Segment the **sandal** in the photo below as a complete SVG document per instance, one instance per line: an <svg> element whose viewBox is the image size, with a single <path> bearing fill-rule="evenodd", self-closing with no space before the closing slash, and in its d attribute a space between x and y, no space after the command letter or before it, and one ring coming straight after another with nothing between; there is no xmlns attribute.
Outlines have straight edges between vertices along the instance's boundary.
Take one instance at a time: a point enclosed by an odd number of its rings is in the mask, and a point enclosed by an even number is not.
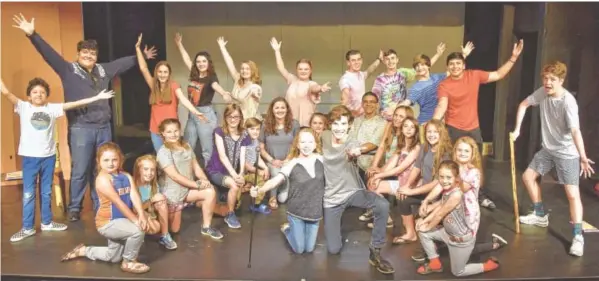
<svg viewBox="0 0 599 281"><path fill-rule="evenodd" d="M435 269L431 268L429 263L425 263L424 265L419 267L417 271L418 274L425 275L433 273L439 273L443 272L443 268Z"/></svg>
<svg viewBox="0 0 599 281"><path fill-rule="evenodd" d="M61 262L68 261L77 258L82 257L85 255L80 255L79 252L82 251L80 250L86 246L82 243L78 245L73 249L69 252L65 254L61 257Z"/></svg>
<svg viewBox="0 0 599 281"><path fill-rule="evenodd" d="M124 261L121 265L121 270L122 270L129 273L140 274L148 272L150 269L150 267L144 263L140 263L136 261Z"/></svg>
<svg viewBox="0 0 599 281"><path fill-rule="evenodd" d="M404 238L400 236L396 236L398 237L394 237L393 241L392 239L392 244L395 245L401 245L410 244L416 242L418 240L417 238L413 240L409 240Z"/></svg>
<svg viewBox="0 0 599 281"><path fill-rule="evenodd" d="M269 205L271 209L271 210L275 210L278 209L278 203L276 197L271 197L269 200Z"/></svg>

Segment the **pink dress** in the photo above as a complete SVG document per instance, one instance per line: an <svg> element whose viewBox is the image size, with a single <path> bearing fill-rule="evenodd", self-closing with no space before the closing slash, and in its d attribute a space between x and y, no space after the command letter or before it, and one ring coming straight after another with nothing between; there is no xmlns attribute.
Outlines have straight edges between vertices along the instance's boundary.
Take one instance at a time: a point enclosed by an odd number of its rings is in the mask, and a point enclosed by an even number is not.
<svg viewBox="0 0 599 281"><path fill-rule="evenodd" d="M460 177L464 182L469 184L472 188L466 192L465 191L463 199L465 206L465 213L467 222L476 235L480 222L480 207L478 202L478 198L480 187L480 172L477 168L466 169L460 168Z"/></svg>
<svg viewBox="0 0 599 281"><path fill-rule="evenodd" d="M309 121L316 108L316 104L320 103L320 95L311 95L309 90L312 85L317 83L313 81L301 81L295 75L293 81L290 83L286 93L286 99L290 106L293 118L299 122L300 126L310 126Z"/></svg>

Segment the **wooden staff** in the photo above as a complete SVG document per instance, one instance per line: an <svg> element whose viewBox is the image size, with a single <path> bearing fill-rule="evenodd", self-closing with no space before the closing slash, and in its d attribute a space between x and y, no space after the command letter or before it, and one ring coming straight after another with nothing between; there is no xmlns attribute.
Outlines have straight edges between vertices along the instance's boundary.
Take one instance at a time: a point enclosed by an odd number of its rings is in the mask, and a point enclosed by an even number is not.
<svg viewBox="0 0 599 281"><path fill-rule="evenodd" d="M509 139L511 155L511 167L512 187L513 195L514 211L515 217L516 233L520 233L519 212L518 198L517 193L516 170L515 160L514 137L512 133L509 133Z"/></svg>

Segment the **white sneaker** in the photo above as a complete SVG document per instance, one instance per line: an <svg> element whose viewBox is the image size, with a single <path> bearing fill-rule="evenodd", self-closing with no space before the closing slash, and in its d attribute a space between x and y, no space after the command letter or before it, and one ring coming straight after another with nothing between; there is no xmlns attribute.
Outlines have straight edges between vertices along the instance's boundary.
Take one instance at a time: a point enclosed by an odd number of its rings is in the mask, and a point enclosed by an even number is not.
<svg viewBox="0 0 599 281"><path fill-rule="evenodd" d="M393 228L394 224L393 219L389 216L387 221L386 228ZM373 222L369 222L367 225L368 228L372 229L374 228L374 224Z"/></svg>
<svg viewBox="0 0 599 281"><path fill-rule="evenodd" d="M574 256L578 256L579 257L583 256L584 250L584 240L583 235L576 235L573 239L570 249L569 253Z"/></svg>
<svg viewBox="0 0 599 281"><path fill-rule="evenodd" d="M44 225L46 224L42 224L41 226L41 230L44 231L63 231L67 229L68 228L67 225L59 223L57 223L53 221L51 221L50 224Z"/></svg>
<svg viewBox="0 0 599 281"><path fill-rule="evenodd" d="M368 209L366 212L359 216L359 220L364 222L372 220L374 215L372 209Z"/></svg>
<svg viewBox="0 0 599 281"><path fill-rule="evenodd" d="M20 230L12 236L11 235L10 241L13 242L17 242L22 240L28 237L32 236L36 234L36 230L34 229L22 229Z"/></svg>
<svg viewBox="0 0 599 281"><path fill-rule="evenodd" d="M548 221L548 214L545 214L547 215L541 217L536 215L533 211L531 213L525 216L520 216L519 220L521 224L534 225L541 227L548 227L549 222Z"/></svg>

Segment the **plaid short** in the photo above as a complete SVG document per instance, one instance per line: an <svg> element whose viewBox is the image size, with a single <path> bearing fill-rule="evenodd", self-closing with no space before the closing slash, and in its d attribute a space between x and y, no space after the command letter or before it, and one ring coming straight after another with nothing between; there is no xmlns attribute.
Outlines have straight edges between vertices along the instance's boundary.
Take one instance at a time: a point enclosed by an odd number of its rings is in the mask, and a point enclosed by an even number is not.
<svg viewBox="0 0 599 281"><path fill-rule="evenodd" d="M555 167L557 172L558 179L558 183L566 185L572 185L579 186L580 170L580 158L566 159L559 158L552 155L544 148L537 152L528 167L541 175L544 175Z"/></svg>

